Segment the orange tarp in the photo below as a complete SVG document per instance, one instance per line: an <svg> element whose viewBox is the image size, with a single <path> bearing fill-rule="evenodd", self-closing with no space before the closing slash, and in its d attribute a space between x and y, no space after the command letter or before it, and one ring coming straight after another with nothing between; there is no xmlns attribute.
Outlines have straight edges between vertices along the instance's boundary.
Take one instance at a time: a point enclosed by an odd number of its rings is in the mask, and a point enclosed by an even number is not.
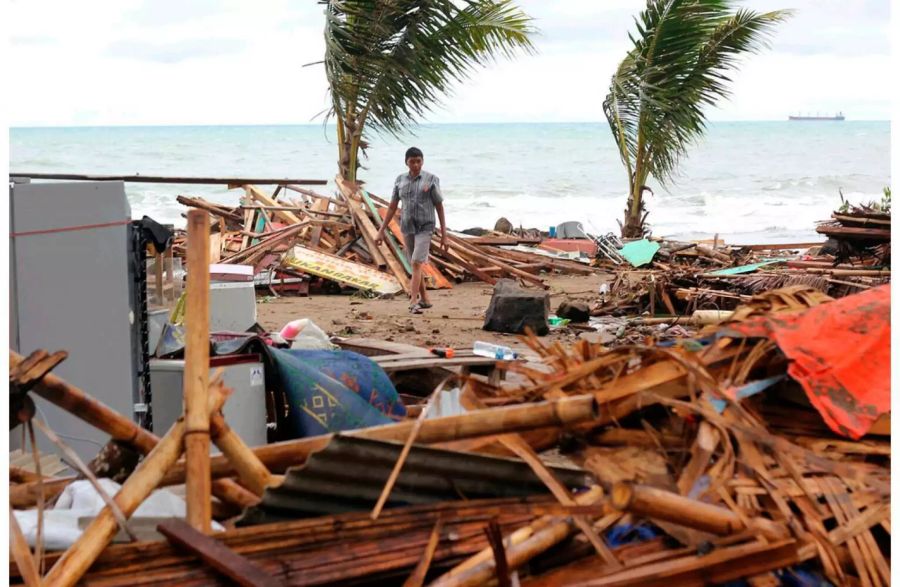
<svg viewBox="0 0 900 587"><path fill-rule="evenodd" d="M799 314L776 314L761 316L727 326L729 330L748 337L767 337L773 340L791 361L788 374L802 385L810 401L830 428L839 434L857 439L865 434L879 416L890 411L890 285L883 285L864 292L819 305Z"/></svg>

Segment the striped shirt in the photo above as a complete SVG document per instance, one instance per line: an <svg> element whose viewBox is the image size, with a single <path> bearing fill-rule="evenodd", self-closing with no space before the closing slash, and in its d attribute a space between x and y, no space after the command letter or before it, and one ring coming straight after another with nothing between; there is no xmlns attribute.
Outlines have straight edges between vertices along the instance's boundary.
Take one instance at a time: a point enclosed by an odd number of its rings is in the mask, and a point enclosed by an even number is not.
<svg viewBox="0 0 900 587"><path fill-rule="evenodd" d="M401 231L405 234L414 234L433 231L435 227L435 204L442 202L443 198L438 177L424 170L414 179L407 173L399 175L395 181L392 196L392 202L400 200L401 205Z"/></svg>

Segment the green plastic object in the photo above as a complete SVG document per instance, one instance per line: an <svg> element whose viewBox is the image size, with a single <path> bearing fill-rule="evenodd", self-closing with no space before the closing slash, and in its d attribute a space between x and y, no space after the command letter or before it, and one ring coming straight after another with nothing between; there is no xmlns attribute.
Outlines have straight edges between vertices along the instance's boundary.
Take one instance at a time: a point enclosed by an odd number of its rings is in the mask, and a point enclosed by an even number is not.
<svg viewBox="0 0 900 587"><path fill-rule="evenodd" d="M650 241L645 239L625 244L618 252L634 267L638 267L650 263L653 259L660 247L659 243Z"/></svg>
<svg viewBox="0 0 900 587"><path fill-rule="evenodd" d="M735 267L718 270L708 273L705 275L714 276L723 276L734 275L753 272L762 267L773 264L784 262L784 259L769 259L761 262Z"/></svg>
<svg viewBox="0 0 900 587"><path fill-rule="evenodd" d="M561 318L556 316L552 316L548 318L548 325L555 327L559 326L560 327L565 326L570 323L570 319Z"/></svg>

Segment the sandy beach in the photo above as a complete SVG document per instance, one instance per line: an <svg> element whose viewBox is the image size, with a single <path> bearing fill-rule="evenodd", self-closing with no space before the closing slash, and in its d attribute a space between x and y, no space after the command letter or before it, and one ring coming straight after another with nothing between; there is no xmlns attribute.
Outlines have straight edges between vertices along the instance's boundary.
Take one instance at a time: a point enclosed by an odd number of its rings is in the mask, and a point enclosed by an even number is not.
<svg viewBox="0 0 900 587"><path fill-rule="evenodd" d="M408 312L408 301L402 297L391 300L367 299L351 295L313 295L306 297L259 298L257 306L258 322L269 331L277 331L288 321L300 318L310 318L330 335L375 338L427 347L446 346L457 348L471 348L473 341L481 340L518 348L524 348L518 336L482 330L484 312L490 300L492 288L481 282L467 282L454 285L453 289L429 291L434 307L419 315L413 315ZM564 298L590 301L606 278L604 274L589 276L545 275L553 311ZM553 330L541 340L570 342L577 339L577 333L564 328Z"/></svg>

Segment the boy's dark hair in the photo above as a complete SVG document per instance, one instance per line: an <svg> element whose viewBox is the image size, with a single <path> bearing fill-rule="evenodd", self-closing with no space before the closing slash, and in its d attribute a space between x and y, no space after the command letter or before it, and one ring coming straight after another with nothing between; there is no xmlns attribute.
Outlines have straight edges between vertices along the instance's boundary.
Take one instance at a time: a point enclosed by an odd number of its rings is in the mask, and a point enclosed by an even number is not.
<svg viewBox="0 0 900 587"><path fill-rule="evenodd" d="M406 152L404 161L408 161L411 157L420 157L424 158L423 152L419 148L415 147L410 147Z"/></svg>

